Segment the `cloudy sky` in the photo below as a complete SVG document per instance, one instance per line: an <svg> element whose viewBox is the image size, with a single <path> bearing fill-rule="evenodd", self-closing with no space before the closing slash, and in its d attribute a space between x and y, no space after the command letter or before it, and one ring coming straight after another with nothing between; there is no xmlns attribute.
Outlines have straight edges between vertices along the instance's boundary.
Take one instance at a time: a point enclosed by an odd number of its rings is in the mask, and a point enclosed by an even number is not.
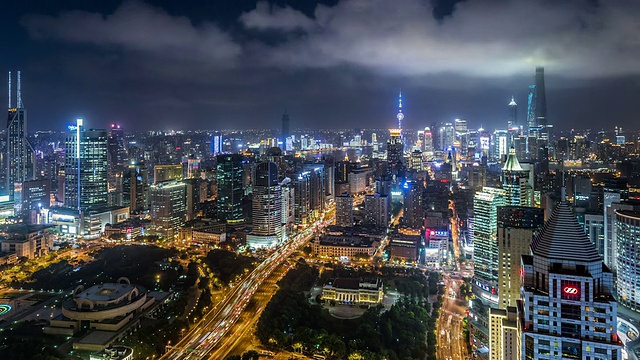
<svg viewBox="0 0 640 360"><path fill-rule="evenodd" d="M536 64L545 66L549 120L559 129L584 128L637 127L640 110L640 2L623 0L374 0L313 1L197 0L180 2L165 0L86 1L8 0L0 27L5 46L0 55L1 70L23 70L23 100L29 111L29 129L61 129L77 117L84 117L89 126L104 127L115 121L132 130L163 129L229 129L278 127L283 109L289 110L293 127L365 128L394 126L398 90L403 91L407 128L418 128L458 118L467 118L471 126L505 127L508 102L513 94L520 105L520 119L525 115L527 86L533 81Z"/></svg>

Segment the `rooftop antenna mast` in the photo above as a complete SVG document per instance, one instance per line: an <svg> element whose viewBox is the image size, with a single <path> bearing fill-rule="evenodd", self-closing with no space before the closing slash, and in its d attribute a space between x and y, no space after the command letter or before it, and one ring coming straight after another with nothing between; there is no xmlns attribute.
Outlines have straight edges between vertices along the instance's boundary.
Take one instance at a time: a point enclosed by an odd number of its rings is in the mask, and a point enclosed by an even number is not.
<svg viewBox="0 0 640 360"><path fill-rule="evenodd" d="M11 95L12 85L12 75L10 70L8 73L8 108L11 108L12 106L12 99Z"/></svg>
<svg viewBox="0 0 640 360"><path fill-rule="evenodd" d="M565 178L564 159L564 158L561 160L562 164L561 169L562 182L561 193L561 197L560 201L562 202L566 201L566 195Z"/></svg>
<svg viewBox="0 0 640 360"><path fill-rule="evenodd" d="M17 71L17 108L22 108L23 106L21 96L21 71Z"/></svg>

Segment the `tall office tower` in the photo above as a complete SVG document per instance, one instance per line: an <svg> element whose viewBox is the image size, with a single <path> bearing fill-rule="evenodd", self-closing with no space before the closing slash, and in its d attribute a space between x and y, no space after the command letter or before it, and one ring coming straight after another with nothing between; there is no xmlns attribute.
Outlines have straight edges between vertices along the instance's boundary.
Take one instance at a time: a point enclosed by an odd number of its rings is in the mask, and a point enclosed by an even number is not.
<svg viewBox="0 0 640 360"><path fill-rule="evenodd" d="M400 91L399 96L399 101L398 112L396 117L398 121L398 126L397 128L401 130L403 129L402 124L402 123L404 119L404 115L402 111L402 94Z"/></svg>
<svg viewBox="0 0 640 360"><path fill-rule="evenodd" d="M351 167L349 162L347 161L337 161L335 167L335 177L334 175L335 181L333 181L337 184L346 183L348 183L348 176Z"/></svg>
<svg viewBox="0 0 640 360"><path fill-rule="evenodd" d="M182 164L177 164L173 165L157 165L153 167L154 173L154 184L157 184L161 182L172 180L181 180L183 177L183 169Z"/></svg>
<svg viewBox="0 0 640 360"><path fill-rule="evenodd" d="M311 175L309 171L303 171L297 175L293 181L294 183L294 214L295 224L300 225L304 225L311 221L312 213L310 202L311 192Z"/></svg>
<svg viewBox="0 0 640 360"><path fill-rule="evenodd" d="M235 222L243 220L242 197L243 199L243 156L239 154L230 154L226 155L217 155L216 175L218 184L218 195L217 199L218 213L219 218L228 222Z"/></svg>
<svg viewBox="0 0 640 360"><path fill-rule="evenodd" d="M537 111L536 113L537 99L537 92L536 85L530 85L528 89L527 106L527 125L530 130L538 127L536 117Z"/></svg>
<svg viewBox="0 0 640 360"><path fill-rule="evenodd" d="M517 104L515 101L514 97L512 95L512 99L508 105L508 129L510 129L518 126L517 119Z"/></svg>
<svg viewBox="0 0 640 360"><path fill-rule="evenodd" d="M278 169L276 164L272 162L262 162L256 166L255 171L252 198L252 234L257 236L272 237L274 241L281 241L283 236L282 217L282 189L278 180Z"/></svg>
<svg viewBox="0 0 640 360"><path fill-rule="evenodd" d="M122 171L127 164L127 156L124 144L124 133L120 124L111 124L108 139L108 153L109 175L110 188L113 187L115 183L115 178L116 174Z"/></svg>
<svg viewBox="0 0 640 360"><path fill-rule="evenodd" d="M124 172L122 179L122 206L129 206L132 213L139 212L147 209L147 189L149 170L143 160L139 162L130 164Z"/></svg>
<svg viewBox="0 0 640 360"><path fill-rule="evenodd" d="M497 207L507 205L506 199L507 195L505 190L491 187L484 187L482 191L475 194L474 199L473 234L472 232L474 247L474 263L475 265L473 283L473 290L479 297L494 304L498 304L498 253L497 230Z"/></svg>
<svg viewBox="0 0 640 360"><path fill-rule="evenodd" d="M429 127L425 127L423 134L422 145L422 147L423 155L426 156L427 160L429 160L433 159L435 148L434 150L433 136L431 131Z"/></svg>
<svg viewBox="0 0 640 360"><path fill-rule="evenodd" d="M518 329L517 308L511 306L504 308L489 308L489 329L490 360L508 360L519 359L520 349L521 343Z"/></svg>
<svg viewBox="0 0 640 360"><path fill-rule="evenodd" d="M404 174L403 158L404 154L404 145L402 137L402 133L401 129L389 129L390 137L387 142L387 158L389 175L390 175L396 179L403 176Z"/></svg>
<svg viewBox="0 0 640 360"><path fill-rule="evenodd" d="M640 234L640 211L618 210L616 213L616 235L617 257L616 265L617 281L617 298L626 307L640 313L640 245L638 242L638 234Z"/></svg>
<svg viewBox="0 0 640 360"><path fill-rule="evenodd" d="M22 102L21 93L21 72L17 71L17 100L15 108L12 103L11 72L9 72L9 79L8 83L9 89L8 114L8 118L6 130L7 139L6 146L6 180L5 191L12 199L14 195L14 187L33 177L33 150L27 139L27 112Z"/></svg>
<svg viewBox="0 0 640 360"><path fill-rule="evenodd" d="M180 181L172 180L151 185L149 190L150 204L150 212L152 224L155 228L157 232L162 234L169 238L175 237L178 233L179 228L183 225L186 219L187 212L186 197L186 184Z"/></svg>
<svg viewBox="0 0 640 360"><path fill-rule="evenodd" d="M212 138L211 144L211 148L210 150L213 155L218 155L223 153L224 151L224 144L223 135L219 133L216 133Z"/></svg>
<svg viewBox="0 0 640 360"><path fill-rule="evenodd" d="M439 127L439 134L438 138L439 142L439 150L446 151L450 147L452 147L455 140L455 128L453 124L449 123L445 123L445 124Z"/></svg>
<svg viewBox="0 0 640 360"><path fill-rule="evenodd" d="M567 201L563 200L557 207L531 243L531 255L522 256L522 296L518 304L518 316L521 322L521 359L539 359L542 353L548 359L620 359L623 345L617 334L617 303L613 295L613 274L602 262L600 257L578 222Z"/></svg>
<svg viewBox="0 0 640 360"><path fill-rule="evenodd" d="M456 142L459 144L458 153L463 155L467 154L468 146L468 133L469 135L468 129L467 120L463 119L455 119L454 124L455 132L455 136L453 146Z"/></svg>
<svg viewBox="0 0 640 360"><path fill-rule="evenodd" d="M365 195L364 203L365 207L365 212L364 223L367 225L373 226L384 229L388 228L389 224L390 211L389 208L389 198L385 195L381 195L377 193L370 195Z"/></svg>
<svg viewBox="0 0 640 360"><path fill-rule="evenodd" d="M319 164L306 164L303 169L309 173L309 202L310 210L313 211L313 216L319 216L321 212L325 210L326 206L326 196L324 168Z"/></svg>
<svg viewBox="0 0 640 360"><path fill-rule="evenodd" d="M422 226L424 221L423 202L423 197L424 187L421 182L406 181L403 186L403 203L404 201L403 223L408 226L419 230Z"/></svg>
<svg viewBox="0 0 640 360"><path fill-rule="evenodd" d="M550 126L547 119L547 112L546 95L544 75L544 67L536 67L535 83L536 89L536 103L535 112L536 122L537 126L541 128L540 132L540 136L542 140L546 143L550 140Z"/></svg>
<svg viewBox="0 0 640 360"><path fill-rule="evenodd" d="M506 191L507 197L507 204L515 206L532 206L533 200L533 189L528 185L529 176L529 172L524 170L521 166L516 156L515 149L511 148L508 156L502 168L501 180L503 189Z"/></svg>
<svg viewBox="0 0 640 360"><path fill-rule="evenodd" d="M325 183L324 185L327 196L329 201L333 201L336 195L335 188L335 170L336 170L333 157L327 157L324 162L324 179Z"/></svg>
<svg viewBox="0 0 640 360"><path fill-rule="evenodd" d="M82 119L78 119L74 132L67 135L65 146L65 206L83 211L91 207L96 208L108 206L108 132L104 129L84 129Z"/></svg>
<svg viewBox="0 0 640 360"><path fill-rule="evenodd" d="M531 242L533 238L542 226L544 222L544 210L539 208L516 206L505 206L503 207L498 207L497 220L498 218L498 267L499 299L498 306L502 309L518 306L516 302L520 297L520 260L522 255L528 255Z"/></svg>
<svg viewBox="0 0 640 360"><path fill-rule="evenodd" d="M348 227L353 226L353 207L354 199L351 195L347 193L343 193L335 198L336 209L335 210L335 215L336 225L339 226Z"/></svg>
<svg viewBox="0 0 640 360"><path fill-rule="evenodd" d="M290 119L288 113L287 114L286 110L282 116L282 135L281 133L282 149L283 149L285 153L292 149L287 149L287 139L291 136L290 127Z"/></svg>
<svg viewBox="0 0 640 360"><path fill-rule="evenodd" d="M495 162L502 162L509 153L509 132L506 130L495 130L491 137L490 142L490 147L489 151L491 160Z"/></svg>

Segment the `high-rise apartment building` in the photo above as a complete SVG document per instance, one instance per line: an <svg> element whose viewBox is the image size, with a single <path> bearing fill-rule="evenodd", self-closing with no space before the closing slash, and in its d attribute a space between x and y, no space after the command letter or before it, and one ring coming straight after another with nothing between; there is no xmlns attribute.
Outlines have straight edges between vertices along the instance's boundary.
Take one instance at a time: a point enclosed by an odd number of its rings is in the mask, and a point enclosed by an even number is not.
<svg viewBox="0 0 640 360"><path fill-rule="evenodd" d="M376 193L371 195L365 195L364 201L365 209L364 224L386 229L389 225L390 210L389 205L390 201L388 196Z"/></svg>
<svg viewBox="0 0 640 360"><path fill-rule="evenodd" d="M473 233L474 251L474 268L473 287L474 291L479 297L492 303L497 305L498 299L498 252L497 229L497 219L498 207L507 205L507 195L505 190L491 187L484 187L482 191L475 194L474 199Z"/></svg>
<svg viewBox="0 0 640 360"><path fill-rule="evenodd" d="M80 118L72 132L68 134L65 144L65 195L64 199L66 207L75 208L83 211L89 208L100 208L108 205L108 157L107 146L108 132L104 129L84 129L83 122Z"/></svg>
<svg viewBox="0 0 640 360"><path fill-rule="evenodd" d="M414 229L420 229L422 226L424 221L423 202L424 185L420 182L414 181L406 181L403 186L403 201L404 205L403 220L403 224Z"/></svg>
<svg viewBox="0 0 640 360"><path fill-rule="evenodd" d="M353 225L353 196L347 193L343 193L335 198L335 215L336 225L339 226L348 227Z"/></svg>
<svg viewBox="0 0 640 360"><path fill-rule="evenodd" d="M217 205L218 207L218 217L222 220L229 222L239 221L244 219L242 206L243 190L243 156L239 154L226 154L217 156L216 176L218 185Z"/></svg>
<svg viewBox="0 0 640 360"><path fill-rule="evenodd" d="M640 236L640 211L616 210L616 233L617 259L616 263L617 283L617 297L620 302L627 307L637 312L640 312L640 244L638 240Z"/></svg>
<svg viewBox="0 0 640 360"><path fill-rule="evenodd" d="M518 304L518 312L521 334L521 359L622 359L621 350L623 346L617 334L617 303L613 295L613 274L603 263L595 248L578 222L567 201L562 201L555 209L541 230L531 243L531 255L522 256L522 297Z"/></svg>

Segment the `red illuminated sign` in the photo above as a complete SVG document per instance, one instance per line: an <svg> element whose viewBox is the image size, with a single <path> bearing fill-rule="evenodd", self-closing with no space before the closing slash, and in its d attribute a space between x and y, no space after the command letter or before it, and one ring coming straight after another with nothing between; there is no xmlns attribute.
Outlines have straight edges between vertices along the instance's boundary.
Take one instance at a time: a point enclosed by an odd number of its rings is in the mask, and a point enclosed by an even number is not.
<svg viewBox="0 0 640 360"><path fill-rule="evenodd" d="M574 295L574 296L579 294L579 289L576 287L570 286L566 286L563 288L563 292L567 295Z"/></svg>

